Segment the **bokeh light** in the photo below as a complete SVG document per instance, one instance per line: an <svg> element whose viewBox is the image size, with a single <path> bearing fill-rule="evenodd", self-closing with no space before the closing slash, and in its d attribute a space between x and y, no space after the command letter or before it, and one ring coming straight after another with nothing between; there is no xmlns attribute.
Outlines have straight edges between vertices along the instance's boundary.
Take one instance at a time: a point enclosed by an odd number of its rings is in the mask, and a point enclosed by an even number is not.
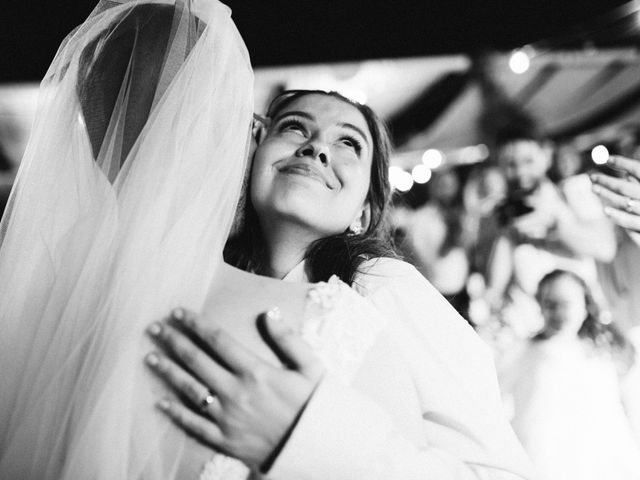
<svg viewBox="0 0 640 480"><path fill-rule="evenodd" d="M525 51L521 50L515 50L511 55L509 61L509 67L514 73L519 74L525 73L529 69L530 65L530 60L529 56Z"/></svg>
<svg viewBox="0 0 640 480"><path fill-rule="evenodd" d="M422 164L417 164L419 165L414 166L411 173L412 178L414 182L419 184L423 184L427 183L430 179L432 175L432 171L426 165Z"/></svg>
<svg viewBox="0 0 640 480"><path fill-rule="evenodd" d="M606 164L606 163L609 158L609 152L607 148L603 145L597 145L592 149L591 153L591 157L594 163L600 165Z"/></svg>
<svg viewBox="0 0 640 480"><path fill-rule="evenodd" d="M404 192L409 191L413 185L414 181L411 174L401 168L396 166L389 167L389 180L391 184L392 188Z"/></svg>
<svg viewBox="0 0 640 480"><path fill-rule="evenodd" d="M439 167L442 163L444 159L444 155L440 150L434 149L427 149L422 156L422 161L424 165L430 169L435 169Z"/></svg>

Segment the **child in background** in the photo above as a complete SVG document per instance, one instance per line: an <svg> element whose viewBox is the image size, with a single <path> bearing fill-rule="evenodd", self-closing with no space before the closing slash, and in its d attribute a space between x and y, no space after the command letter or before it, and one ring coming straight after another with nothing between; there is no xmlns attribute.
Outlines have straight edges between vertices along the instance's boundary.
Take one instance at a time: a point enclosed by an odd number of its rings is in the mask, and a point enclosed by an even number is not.
<svg viewBox="0 0 640 480"><path fill-rule="evenodd" d="M619 480L640 479L640 449L634 438L620 399L620 376L624 375L633 358L633 350L623 336L613 325L602 323L598 307L584 281L574 273L563 270L554 270L542 278L536 295L544 321L543 329L533 337L506 377L503 387L513 402L513 427L531 458L541 480L571 479L590 480L609 478Z"/></svg>

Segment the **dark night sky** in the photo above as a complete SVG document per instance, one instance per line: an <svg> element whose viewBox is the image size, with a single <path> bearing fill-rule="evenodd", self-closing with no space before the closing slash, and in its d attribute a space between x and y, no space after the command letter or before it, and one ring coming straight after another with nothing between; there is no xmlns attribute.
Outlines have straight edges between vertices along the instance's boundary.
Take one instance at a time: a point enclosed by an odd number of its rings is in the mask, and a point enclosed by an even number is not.
<svg viewBox="0 0 640 480"><path fill-rule="evenodd" d="M621 0L536 0L522 1L458 0L424 1L390 0L385 2L345 0L224 0L233 10L233 17L246 42L255 66L307 63L375 58L385 58L472 52L486 48L508 49L543 39L553 39L570 35L574 42L562 42L559 46L576 47L582 43L583 33L598 30L604 14L625 2ZM6 3L0 20L0 82L39 80L46 70L60 42L71 29L85 18L94 6L95 1L77 0L37 2L18 0L8 11Z"/></svg>

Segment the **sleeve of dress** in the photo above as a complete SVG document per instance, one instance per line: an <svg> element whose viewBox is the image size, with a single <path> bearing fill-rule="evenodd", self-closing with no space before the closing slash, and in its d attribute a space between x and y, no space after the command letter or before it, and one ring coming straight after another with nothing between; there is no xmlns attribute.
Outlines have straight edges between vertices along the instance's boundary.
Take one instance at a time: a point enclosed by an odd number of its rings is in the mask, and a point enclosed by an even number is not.
<svg viewBox="0 0 640 480"><path fill-rule="evenodd" d="M368 264L366 274L359 279L357 289L372 302L384 315L401 324L406 334L399 336L400 345L409 365L421 407L425 440L420 446L410 441L397 429L390 416L374 400L329 376L322 381L268 475L273 480L347 480L475 479L510 480L528 478L529 463L506 419L502 409L493 362L489 351L468 325L433 287L410 265L396 260L380 259Z"/></svg>

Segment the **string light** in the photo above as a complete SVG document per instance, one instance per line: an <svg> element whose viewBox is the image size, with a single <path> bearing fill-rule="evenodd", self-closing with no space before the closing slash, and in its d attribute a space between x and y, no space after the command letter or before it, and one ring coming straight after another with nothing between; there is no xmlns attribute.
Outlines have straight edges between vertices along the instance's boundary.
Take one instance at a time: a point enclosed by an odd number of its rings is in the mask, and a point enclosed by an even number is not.
<svg viewBox="0 0 640 480"><path fill-rule="evenodd" d="M602 165L606 163L609 158L609 152L607 148L603 145L597 145L592 149L591 153L591 157L594 163L598 165Z"/></svg>
<svg viewBox="0 0 640 480"><path fill-rule="evenodd" d="M523 49L518 49L513 51L510 57L509 62L509 67L514 73L519 74L523 74L529 69L530 65L530 59L528 53Z"/></svg>
<svg viewBox="0 0 640 480"><path fill-rule="evenodd" d="M432 175L432 171L425 164L419 164L413 167L411 175L414 182L418 184L423 184L427 183L430 179Z"/></svg>
<svg viewBox="0 0 640 480"><path fill-rule="evenodd" d="M402 192L409 191L412 187L414 182L413 178L411 174L396 166L391 166L389 169L389 180L393 188Z"/></svg>
<svg viewBox="0 0 640 480"><path fill-rule="evenodd" d="M434 149L427 149L422 156L422 161L425 166L432 170L438 168L442 163L444 159L444 155L440 150Z"/></svg>

